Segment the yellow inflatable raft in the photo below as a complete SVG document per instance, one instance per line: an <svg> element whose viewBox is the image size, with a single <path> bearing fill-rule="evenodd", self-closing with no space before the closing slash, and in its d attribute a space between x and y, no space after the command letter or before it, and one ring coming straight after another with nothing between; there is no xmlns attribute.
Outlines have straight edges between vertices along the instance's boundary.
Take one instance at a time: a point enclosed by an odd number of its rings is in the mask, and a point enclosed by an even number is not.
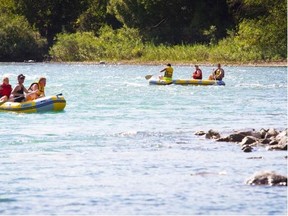
<svg viewBox="0 0 288 216"><path fill-rule="evenodd" d="M183 79L176 79L169 82L167 82L163 80L150 80L149 83L151 85L168 85L172 84L177 85L205 85L203 86L212 85L225 85L225 82L221 80L197 80L191 79L187 80Z"/></svg>
<svg viewBox="0 0 288 216"><path fill-rule="evenodd" d="M4 104L0 105L0 111L11 111L15 112L32 113L39 112L58 111L63 111L66 105L66 101L62 95L63 94L56 94L58 95L44 97L36 99L31 101L24 102L18 103L20 102L5 102Z"/></svg>
<svg viewBox="0 0 288 216"><path fill-rule="evenodd" d="M173 80L173 84L180 85L226 85L224 84L226 83L221 80L200 80L190 79L192 80L176 79L178 80Z"/></svg>

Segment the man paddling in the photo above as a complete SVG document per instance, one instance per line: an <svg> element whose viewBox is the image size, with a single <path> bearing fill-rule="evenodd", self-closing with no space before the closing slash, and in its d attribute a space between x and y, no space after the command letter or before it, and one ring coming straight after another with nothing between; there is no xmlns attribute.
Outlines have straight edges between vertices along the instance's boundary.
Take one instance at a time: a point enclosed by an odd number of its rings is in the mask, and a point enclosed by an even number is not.
<svg viewBox="0 0 288 216"><path fill-rule="evenodd" d="M172 82L172 78L174 69L172 67L170 63L168 63L166 68L163 69L159 72L165 72L164 75L165 76L159 76L159 79L162 80L166 81L167 82Z"/></svg>

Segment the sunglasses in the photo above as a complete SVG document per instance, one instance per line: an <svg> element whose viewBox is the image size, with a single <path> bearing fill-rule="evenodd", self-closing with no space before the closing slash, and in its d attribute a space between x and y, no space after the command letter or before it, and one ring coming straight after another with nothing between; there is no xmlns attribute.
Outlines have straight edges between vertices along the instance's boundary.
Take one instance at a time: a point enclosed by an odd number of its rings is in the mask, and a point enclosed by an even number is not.
<svg viewBox="0 0 288 216"><path fill-rule="evenodd" d="M26 78L24 77L19 78L22 80L23 80Z"/></svg>

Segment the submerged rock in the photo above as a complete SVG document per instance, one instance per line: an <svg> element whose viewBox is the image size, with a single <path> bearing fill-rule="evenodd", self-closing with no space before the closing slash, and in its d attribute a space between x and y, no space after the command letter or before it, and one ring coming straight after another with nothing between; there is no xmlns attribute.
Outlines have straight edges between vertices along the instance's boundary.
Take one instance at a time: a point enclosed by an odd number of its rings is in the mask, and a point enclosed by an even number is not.
<svg viewBox="0 0 288 216"><path fill-rule="evenodd" d="M219 139L220 137L220 133L216 131L212 130L210 130L205 134L205 138L210 139Z"/></svg>
<svg viewBox="0 0 288 216"><path fill-rule="evenodd" d="M276 174L275 172L269 171L263 171L261 172L257 172L246 181L246 184L251 185L262 185L279 186L287 186L287 177L282 175Z"/></svg>
<svg viewBox="0 0 288 216"><path fill-rule="evenodd" d="M263 157L261 156L257 156L259 157L249 157L246 159L263 159Z"/></svg>
<svg viewBox="0 0 288 216"><path fill-rule="evenodd" d="M197 131L195 134L195 135L200 136L202 136L206 134L204 131Z"/></svg>
<svg viewBox="0 0 288 216"><path fill-rule="evenodd" d="M253 148L249 145L244 145L241 150L244 150L242 151L247 153L248 152L252 152Z"/></svg>

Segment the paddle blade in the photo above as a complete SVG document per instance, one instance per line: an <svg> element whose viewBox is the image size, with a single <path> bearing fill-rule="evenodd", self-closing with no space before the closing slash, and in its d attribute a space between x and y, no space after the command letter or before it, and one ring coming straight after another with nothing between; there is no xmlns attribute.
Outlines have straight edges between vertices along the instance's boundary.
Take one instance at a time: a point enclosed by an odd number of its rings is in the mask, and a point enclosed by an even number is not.
<svg viewBox="0 0 288 216"><path fill-rule="evenodd" d="M145 79L148 80L154 75L147 75L146 74Z"/></svg>

